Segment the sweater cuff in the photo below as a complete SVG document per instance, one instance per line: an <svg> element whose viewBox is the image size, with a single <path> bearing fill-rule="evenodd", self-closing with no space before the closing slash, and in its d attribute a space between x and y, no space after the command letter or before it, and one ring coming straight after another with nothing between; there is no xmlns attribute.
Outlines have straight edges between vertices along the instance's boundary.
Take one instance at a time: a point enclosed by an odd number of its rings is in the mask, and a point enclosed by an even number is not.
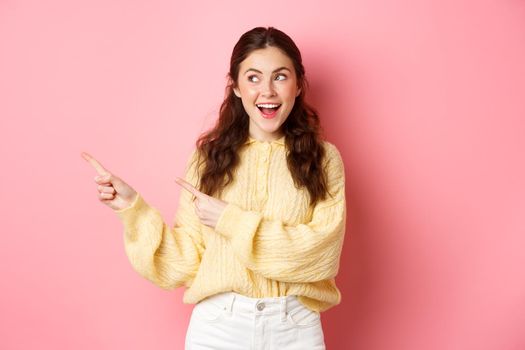
<svg viewBox="0 0 525 350"><path fill-rule="evenodd" d="M148 204L147 204L139 193L137 193L137 194L131 205L125 208L117 210L113 210L122 221L126 221L131 218L136 216L142 212L143 212L148 208Z"/></svg>
<svg viewBox="0 0 525 350"><path fill-rule="evenodd" d="M262 218L259 213L252 211L245 211L238 206L232 203L228 203L218 220L215 229L216 232L229 239L236 236L247 235L253 237Z"/></svg>

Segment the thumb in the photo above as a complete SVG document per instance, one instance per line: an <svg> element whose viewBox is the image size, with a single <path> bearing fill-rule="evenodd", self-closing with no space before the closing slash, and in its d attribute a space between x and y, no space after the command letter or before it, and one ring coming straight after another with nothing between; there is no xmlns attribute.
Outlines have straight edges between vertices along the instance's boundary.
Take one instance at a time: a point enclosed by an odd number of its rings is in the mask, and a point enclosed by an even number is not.
<svg viewBox="0 0 525 350"><path fill-rule="evenodd" d="M117 194L122 196L125 198L131 198L131 196L135 195L136 192L132 187L119 177L113 174L109 173L107 175L103 176L107 182L109 182L115 190Z"/></svg>
<svg viewBox="0 0 525 350"><path fill-rule="evenodd" d="M102 176L102 178L111 183L111 184L115 189L117 192L121 192L120 190L126 189L128 186L122 179L117 176L113 174L108 172L108 173Z"/></svg>

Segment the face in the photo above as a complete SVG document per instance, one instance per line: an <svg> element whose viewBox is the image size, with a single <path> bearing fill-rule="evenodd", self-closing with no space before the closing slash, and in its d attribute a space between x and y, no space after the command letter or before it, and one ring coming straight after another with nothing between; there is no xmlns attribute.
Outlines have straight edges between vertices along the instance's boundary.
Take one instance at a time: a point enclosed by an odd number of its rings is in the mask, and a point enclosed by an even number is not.
<svg viewBox="0 0 525 350"><path fill-rule="evenodd" d="M265 48L252 51L245 60L241 62L237 84L234 90L235 95L241 99L245 110L249 116L249 133L253 138L264 141L270 141L275 140L282 136L281 127L290 113L295 103L295 99L301 91L298 85L295 71L292 60L278 48L270 46Z"/></svg>

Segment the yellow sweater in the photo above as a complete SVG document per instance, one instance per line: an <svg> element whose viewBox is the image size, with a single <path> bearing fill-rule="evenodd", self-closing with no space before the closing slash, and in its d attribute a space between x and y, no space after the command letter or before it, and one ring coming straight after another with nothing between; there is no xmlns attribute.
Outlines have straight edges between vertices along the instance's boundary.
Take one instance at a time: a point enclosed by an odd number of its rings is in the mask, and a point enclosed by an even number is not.
<svg viewBox="0 0 525 350"><path fill-rule="evenodd" d="M124 226L125 251L134 269L142 276L164 289L171 290L181 286L187 287L183 297L183 303L194 304L206 297L220 292L231 291L255 298L297 295L300 302L311 310L322 312L341 302L341 294L335 283L344 238L346 219L345 178L343 161L337 148L327 141L322 141L326 151L325 165L328 171L328 190L334 195L318 203L313 210L309 208L309 194L306 188L296 189L286 163L286 150L283 137L271 142L263 142L250 137L239 153L241 161L234 174L234 181L225 188L220 198L229 203L219 219L215 229L201 223L193 208L192 194L182 189L173 227L167 226L158 210L148 204L139 193L130 207L115 211ZM195 161L197 153L195 148L186 165L185 179L197 188L198 174Z"/></svg>

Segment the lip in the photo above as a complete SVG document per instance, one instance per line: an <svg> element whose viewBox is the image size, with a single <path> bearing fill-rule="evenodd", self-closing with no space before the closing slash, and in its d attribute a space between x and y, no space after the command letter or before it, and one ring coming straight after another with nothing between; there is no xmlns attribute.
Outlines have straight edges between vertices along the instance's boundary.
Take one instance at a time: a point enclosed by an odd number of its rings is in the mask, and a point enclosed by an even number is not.
<svg viewBox="0 0 525 350"><path fill-rule="evenodd" d="M258 110L261 116L266 119L272 119L276 116L282 105L280 105L279 108L272 113L270 114L265 114L257 107L256 107Z"/></svg>

